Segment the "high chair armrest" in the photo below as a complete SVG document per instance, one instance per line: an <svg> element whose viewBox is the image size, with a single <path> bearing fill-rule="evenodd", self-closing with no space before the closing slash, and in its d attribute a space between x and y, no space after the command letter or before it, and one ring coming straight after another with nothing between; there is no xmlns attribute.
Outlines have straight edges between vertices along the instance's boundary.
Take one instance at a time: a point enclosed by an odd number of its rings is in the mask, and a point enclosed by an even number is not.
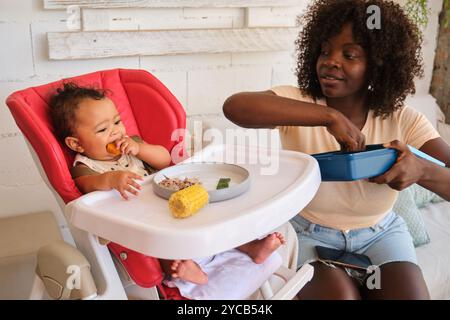
<svg viewBox="0 0 450 320"><path fill-rule="evenodd" d="M89 263L82 253L74 247L62 241L58 241L44 246L39 249L37 255L37 259L36 274L40 277L43 282L48 294L54 299L62 300L71 299L91 299L97 297L97 289L92 276Z"/></svg>
<svg viewBox="0 0 450 320"><path fill-rule="evenodd" d="M314 274L314 268L309 264L305 264L296 272L284 267L279 268L274 274L285 280L286 284L274 295L269 299L274 300L292 300L303 287L311 280Z"/></svg>

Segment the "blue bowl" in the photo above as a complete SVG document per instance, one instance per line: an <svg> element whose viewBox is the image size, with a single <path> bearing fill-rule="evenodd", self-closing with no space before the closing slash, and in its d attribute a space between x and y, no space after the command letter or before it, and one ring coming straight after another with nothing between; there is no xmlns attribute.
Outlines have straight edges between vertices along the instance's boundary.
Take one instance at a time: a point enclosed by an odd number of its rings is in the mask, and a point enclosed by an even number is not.
<svg viewBox="0 0 450 320"><path fill-rule="evenodd" d="M365 151L355 152L343 152L339 151L316 154L312 155L318 162L321 171L322 181L351 181L378 176L389 170L393 165L397 158L397 150L388 148L384 148L382 144L378 144L374 145L367 145Z"/></svg>

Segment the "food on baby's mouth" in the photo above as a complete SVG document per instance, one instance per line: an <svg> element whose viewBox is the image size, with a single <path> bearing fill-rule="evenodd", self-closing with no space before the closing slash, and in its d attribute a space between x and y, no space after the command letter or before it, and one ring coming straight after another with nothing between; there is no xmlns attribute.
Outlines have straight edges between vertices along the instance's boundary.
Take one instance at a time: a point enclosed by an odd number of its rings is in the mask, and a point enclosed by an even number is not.
<svg viewBox="0 0 450 320"><path fill-rule="evenodd" d="M178 178L170 178L166 177L166 178L158 183L159 186L172 190L177 191L182 190L189 187L194 185L201 184L198 178L187 178L187 177L182 180Z"/></svg>
<svg viewBox="0 0 450 320"><path fill-rule="evenodd" d="M180 219L189 217L193 215L198 212L201 208L207 204L209 199L209 195L207 191L204 187L199 184L195 184L182 190L176 192L171 195L169 199L169 209L173 217Z"/></svg>
<svg viewBox="0 0 450 320"><path fill-rule="evenodd" d="M110 143L108 143L106 147L107 152L114 155L120 155L121 153L121 152L116 146L114 142Z"/></svg>
<svg viewBox="0 0 450 320"><path fill-rule="evenodd" d="M220 178L216 188L217 190L222 189L228 188L229 187L229 183L231 180L231 178Z"/></svg>

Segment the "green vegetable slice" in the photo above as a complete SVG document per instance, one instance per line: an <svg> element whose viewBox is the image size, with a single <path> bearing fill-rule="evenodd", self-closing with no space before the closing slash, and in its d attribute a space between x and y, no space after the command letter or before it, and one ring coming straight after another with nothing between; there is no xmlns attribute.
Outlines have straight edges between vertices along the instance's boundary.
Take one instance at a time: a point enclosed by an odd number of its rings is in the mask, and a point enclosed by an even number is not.
<svg viewBox="0 0 450 320"><path fill-rule="evenodd" d="M229 187L229 183L231 180L231 178L220 178L216 188L217 190L222 189L228 188Z"/></svg>

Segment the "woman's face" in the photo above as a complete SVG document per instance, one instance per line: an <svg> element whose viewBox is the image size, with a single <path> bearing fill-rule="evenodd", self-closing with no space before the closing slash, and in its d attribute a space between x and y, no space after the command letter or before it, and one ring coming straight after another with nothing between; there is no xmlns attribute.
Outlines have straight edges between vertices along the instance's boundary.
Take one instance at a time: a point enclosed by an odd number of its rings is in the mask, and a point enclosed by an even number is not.
<svg viewBox="0 0 450 320"><path fill-rule="evenodd" d="M338 98L362 95L367 88L366 72L367 66L367 60L365 51L354 39L351 24L345 24L340 33L324 42L321 47L321 52L316 65L316 70L323 94L329 98Z"/></svg>
<svg viewBox="0 0 450 320"><path fill-rule="evenodd" d="M85 99L80 102L76 114L76 122L74 130L75 136L81 149L75 151L82 153L91 159L100 160L112 160L116 156L107 152L106 147L107 144L122 138L126 134L126 130L122 122L114 104L110 99L106 98L99 100L89 99Z"/></svg>

